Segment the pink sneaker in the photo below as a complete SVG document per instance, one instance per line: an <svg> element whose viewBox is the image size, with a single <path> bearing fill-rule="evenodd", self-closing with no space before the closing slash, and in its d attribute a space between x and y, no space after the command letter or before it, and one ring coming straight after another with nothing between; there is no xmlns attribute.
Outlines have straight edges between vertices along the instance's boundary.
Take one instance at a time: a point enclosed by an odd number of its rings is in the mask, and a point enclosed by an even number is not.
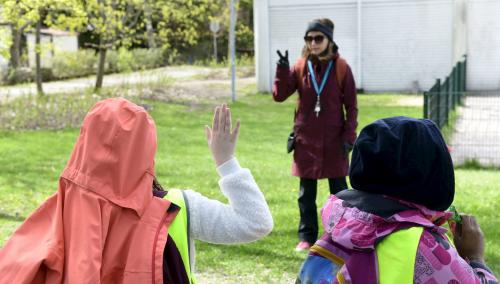
<svg viewBox="0 0 500 284"><path fill-rule="evenodd" d="M295 249L295 251L302 251L309 250L312 245L312 244L306 241L300 241L297 245Z"/></svg>

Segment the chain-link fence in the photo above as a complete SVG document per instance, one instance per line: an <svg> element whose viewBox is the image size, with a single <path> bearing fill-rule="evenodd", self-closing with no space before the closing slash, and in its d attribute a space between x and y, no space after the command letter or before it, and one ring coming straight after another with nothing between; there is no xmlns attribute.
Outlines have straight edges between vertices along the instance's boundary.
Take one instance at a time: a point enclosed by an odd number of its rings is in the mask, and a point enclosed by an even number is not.
<svg viewBox="0 0 500 284"><path fill-rule="evenodd" d="M455 166L464 165L486 167L500 167L500 91L494 92L466 92L466 59L456 64L448 77L442 81L438 79L433 87L428 91L424 93L424 117L433 120L441 129L447 128L449 146Z"/></svg>
<svg viewBox="0 0 500 284"><path fill-rule="evenodd" d="M472 166L493 167L500 167L500 91L497 92L481 93L469 93L457 110L457 116L453 128L453 132L450 145L452 157L455 165L461 165L468 164Z"/></svg>

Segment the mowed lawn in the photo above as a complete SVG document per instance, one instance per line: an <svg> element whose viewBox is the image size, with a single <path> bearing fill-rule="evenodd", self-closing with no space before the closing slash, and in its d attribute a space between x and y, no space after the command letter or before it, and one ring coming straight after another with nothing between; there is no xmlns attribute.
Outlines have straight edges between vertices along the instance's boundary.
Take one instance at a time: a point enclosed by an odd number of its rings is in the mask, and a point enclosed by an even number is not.
<svg viewBox="0 0 500 284"><path fill-rule="evenodd" d="M263 240L247 245L226 246L197 243L197 270L205 277L209 276L230 283L246 282L255 283L280 283L291 282L306 254L293 251L297 241L298 208L296 201L298 189L298 179L290 175L291 156L285 152L286 137L290 133L295 97L282 104L274 103L268 93L242 96L236 103L230 105L234 118L241 118L241 133L237 148L237 156L242 166L250 169L269 203L275 223L273 232ZM77 128L57 131L4 131L0 133L0 247L16 227L40 204L57 189L58 178L65 165L79 131ZM210 123L214 103L194 104L171 104L149 101L153 108L151 113L157 123L159 144L156 159L156 172L165 188L193 188L209 197L225 200L218 187L218 178L205 140L204 125ZM495 205L500 202L500 174L492 170L471 170L461 169L456 171L456 193L455 204L458 210L476 215L486 237L486 255L488 264L496 273L500 272L500 216ZM421 117L421 97L402 95L359 95L359 128L378 118L400 115ZM317 202L319 209L327 197L327 182L322 180Z"/></svg>

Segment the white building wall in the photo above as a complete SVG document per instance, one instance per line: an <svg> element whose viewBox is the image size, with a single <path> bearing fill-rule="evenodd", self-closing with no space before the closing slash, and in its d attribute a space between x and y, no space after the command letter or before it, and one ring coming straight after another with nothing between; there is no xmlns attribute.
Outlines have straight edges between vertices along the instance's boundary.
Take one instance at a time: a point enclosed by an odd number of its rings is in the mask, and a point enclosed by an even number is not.
<svg viewBox="0 0 500 284"><path fill-rule="evenodd" d="M52 53L51 36L41 35L40 38L40 43L42 51L41 56L41 67L46 68L51 68ZM35 43L35 33L31 33L26 36L27 41L28 53L28 63L30 68L35 68L36 64Z"/></svg>
<svg viewBox="0 0 500 284"><path fill-rule="evenodd" d="M272 82L276 68L276 62L279 58L275 50L289 51L290 64L294 64L300 57L304 43L303 39L307 25L312 19L325 17L333 20L335 25L334 34L334 39L340 47L339 52L348 62L356 76L357 72L357 10L356 1L314 1L318 3L299 4L300 1L269 0L269 52L271 61L269 65L270 73L269 81ZM318 12L318 5L322 8Z"/></svg>
<svg viewBox="0 0 500 284"><path fill-rule="evenodd" d="M54 55L57 55L58 52L76 52L78 49L78 40L77 36L73 35L68 35L66 36L54 36L52 40L53 42L54 51Z"/></svg>
<svg viewBox="0 0 500 284"><path fill-rule="evenodd" d="M57 55L58 52L69 52L78 50L78 40L76 35L53 35L41 34L41 44L42 52L41 63L42 67L47 68L52 68L52 58ZM35 68L35 33L31 33L27 34L28 56L29 62L29 66Z"/></svg>
<svg viewBox="0 0 500 284"><path fill-rule="evenodd" d="M469 0L467 8L467 54L467 86L468 90L500 90L500 0Z"/></svg>
<svg viewBox="0 0 500 284"><path fill-rule="evenodd" d="M259 91L267 91L271 90L271 59L269 37L269 0L253 0L254 22L254 39L255 61L256 66L255 70L257 82L257 87Z"/></svg>
<svg viewBox="0 0 500 284"><path fill-rule="evenodd" d="M468 53L468 88L477 90L500 89L500 31L500 4L500 0L363 0L361 12L361 57L358 63L357 22L357 0L260 0L254 2L255 24L260 26L255 34L265 31L256 42L257 79L259 90L268 92L271 88L277 59L276 50L289 50L291 64L299 57L303 42L304 31L308 22L314 18L327 17L335 22L335 40L339 43L341 55L346 58L353 70L356 79L364 78L359 87L369 91L410 91L417 87L421 90L426 90L439 78L443 79L449 74L454 63L463 59L463 54Z"/></svg>
<svg viewBox="0 0 500 284"><path fill-rule="evenodd" d="M452 65L453 25L452 0L434 0L430 1L416 0L407 0L405 1L365 1L362 7L363 11L363 36L362 40L363 52L362 56L363 66L363 88L370 91L405 91L418 89L423 90L430 88L437 78L441 78L451 71Z"/></svg>
<svg viewBox="0 0 500 284"><path fill-rule="evenodd" d="M453 23L453 62L464 61L464 56L467 52L467 0L454 0Z"/></svg>

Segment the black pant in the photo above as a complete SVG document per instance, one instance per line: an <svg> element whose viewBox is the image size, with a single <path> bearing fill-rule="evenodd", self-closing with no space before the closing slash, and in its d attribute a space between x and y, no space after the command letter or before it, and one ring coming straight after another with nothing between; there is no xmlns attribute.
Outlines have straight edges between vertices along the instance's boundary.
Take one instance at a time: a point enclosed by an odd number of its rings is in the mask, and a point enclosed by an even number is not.
<svg viewBox="0 0 500 284"><path fill-rule="evenodd" d="M298 201L300 216L300 221L298 231L299 240L314 243L318 237L318 225L316 201L317 191L317 179L312 179L300 178L300 187ZM330 194L334 194L342 190L347 189L346 177L341 177L339 178L328 178Z"/></svg>

